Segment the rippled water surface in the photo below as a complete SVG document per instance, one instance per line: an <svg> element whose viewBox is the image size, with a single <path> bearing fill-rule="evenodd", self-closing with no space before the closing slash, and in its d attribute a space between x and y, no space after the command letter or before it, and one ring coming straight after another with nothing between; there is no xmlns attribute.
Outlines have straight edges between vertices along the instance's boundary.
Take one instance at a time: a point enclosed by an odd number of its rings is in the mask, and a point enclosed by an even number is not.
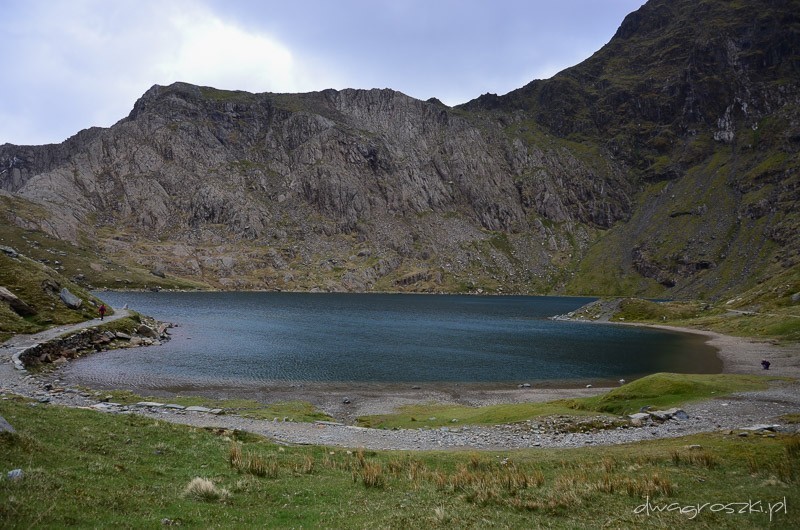
<svg viewBox="0 0 800 530"><path fill-rule="evenodd" d="M131 385L152 389L213 386L219 388L278 382L491 382L609 380L634 377L659 371L706 373L720 371L721 365L713 351L694 336L636 327L576 323L548 320L549 316L569 312L591 300L586 298L363 294L239 293L150 293L104 292L98 294L115 308L127 303L132 309L179 325L172 332L174 339L160 346L103 352L70 364L66 371L67 378L98 385Z"/></svg>

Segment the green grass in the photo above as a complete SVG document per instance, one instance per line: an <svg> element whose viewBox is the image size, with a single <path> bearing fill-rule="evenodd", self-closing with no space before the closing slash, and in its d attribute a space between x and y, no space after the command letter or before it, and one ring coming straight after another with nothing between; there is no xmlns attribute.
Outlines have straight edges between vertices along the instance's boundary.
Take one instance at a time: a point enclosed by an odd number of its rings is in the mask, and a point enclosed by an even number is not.
<svg viewBox="0 0 800 530"><path fill-rule="evenodd" d="M413 527L448 528L618 528L643 527L741 528L746 527L795 528L800 524L800 513L795 508L799 500L800 465L799 438L779 435L775 438L713 434L610 447L489 452L382 452L315 447L280 447L262 438L237 431L207 430L170 424L134 415L115 415L49 406L33 406L18 399L0 401L0 412L18 431L0 435L0 472L21 468L25 476L18 480L0 479L0 527L10 528L121 527L150 529L172 524L190 528L402 528ZM786 498L788 510L774 513L771 522L768 513L733 514L706 509L698 513L661 512L637 513L648 498L651 505L745 502L777 503Z"/></svg>
<svg viewBox="0 0 800 530"><path fill-rule="evenodd" d="M603 395L585 398L580 398L566 401L575 409L618 414L629 414L637 411L642 407L648 405L658 409L669 408L693 401L714 397L718 397L735 392L766 389L768 385L768 377L730 374L684 374L658 373L647 376L611 390Z"/></svg>
<svg viewBox="0 0 800 530"><path fill-rule="evenodd" d="M589 412L578 411L563 402L550 402L546 403L531 403L505 404L480 407L473 407L458 405L427 404L407 405L400 408L398 413L390 414L365 416L358 418L358 425L367 427L391 429L396 428L429 428L447 426L455 427L466 424L478 424L491 425L518 422L537 417L557 415L589 415Z"/></svg>
<svg viewBox="0 0 800 530"><path fill-rule="evenodd" d="M722 333L736 336L774 339L787 342L800 342L800 317L796 316L800 311L795 309L790 311L783 310L762 314L743 315L739 314L733 314L719 315L696 319L691 322L687 322L687 325L709 329Z"/></svg>
<svg viewBox="0 0 800 530"><path fill-rule="evenodd" d="M220 408L226 413L239 415L247 418L272 420L276 418L282 421L285 417L288 421L301 422L311 422L319 420L333 420L330 416L319 411L310 403L302 401L293 401L269 403L265 404L254 400L242 399L216 399L197 396L174 396L170 397L142 396L126 390L111 390L102 394L110 397L110 401L126 405L133 404L144 401L177 404L185 406L202 406L213 409Z"/></svg>
<svg viewBox="0 0 800 530"><path fill-rule="evenodd" d="M615 314L612 320L619 321L653 322L658 323L668 321L683 320L693 318L710 309L706 303L697 301L656 302L635 298L628 298L620 302L619 310Z"/></svg>
<svg viewBox="0 0 800 530"><path fill-rule="evenodd" d="M401 406L398 413L358 417L358 425L376 428L429 428L470 424L492 425L518 422L540 417L556 415L583 416L602 414L622 415L637 412L644 404L657 408L668 408L689 402L714 397L718 397L735 392L766 389L769 381L768 377L725 374L685 374L657 373L636 380L598 396L539 403L504 404L482 407L473 407L457 405L427 404Z"/></svg>

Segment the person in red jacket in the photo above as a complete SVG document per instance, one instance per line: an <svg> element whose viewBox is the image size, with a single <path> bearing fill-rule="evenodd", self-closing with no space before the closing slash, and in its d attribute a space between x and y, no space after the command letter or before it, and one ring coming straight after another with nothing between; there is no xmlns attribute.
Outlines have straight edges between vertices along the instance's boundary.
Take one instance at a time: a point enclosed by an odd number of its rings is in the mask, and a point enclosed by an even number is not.
<svg viewBox="0 0 800 530"><path fill-rule="evenodd" d="M100 319L103 320L107 309L105 305L103 304L101 304L98 309L100 315Z"/></svg>

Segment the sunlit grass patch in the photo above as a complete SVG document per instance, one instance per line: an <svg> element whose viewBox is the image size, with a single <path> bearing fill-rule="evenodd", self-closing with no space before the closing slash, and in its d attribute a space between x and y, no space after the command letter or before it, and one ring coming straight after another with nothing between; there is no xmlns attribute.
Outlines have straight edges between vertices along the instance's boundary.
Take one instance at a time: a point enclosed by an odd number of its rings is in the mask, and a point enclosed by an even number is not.
<svg viewBox="0 0 800 530"><path fill-rule="evenodd" d="M474 407L458 405L444 405L435 403L400 406L397 413L359 417L357 423L361 426L377 428L413 428L454 426L470 424L484 424L491 425L518 422L537 417L556 415L587 416L593 413L574 409L564 402L552 402L548 403L523 403L494 405L482 407Z"/></svg>
<svg viewBox="0 0 800 530"><path fill-rule="evenodd" d="M642 406L651 406L657 408L667 408L702 399L722 396L733 392L759 390L768 388L768 377L726 374L686 374L656 373L626 384L599 396L575 399L566 401L570 406L580 410L587 410L618 414L626 414L637 412Z"/></svg>

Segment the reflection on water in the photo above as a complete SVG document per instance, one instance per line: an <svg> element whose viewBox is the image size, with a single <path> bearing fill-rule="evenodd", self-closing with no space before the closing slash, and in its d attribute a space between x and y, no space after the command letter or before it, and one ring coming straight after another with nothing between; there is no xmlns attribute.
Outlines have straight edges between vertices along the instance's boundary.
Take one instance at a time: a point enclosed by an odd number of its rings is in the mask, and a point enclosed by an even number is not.
<svg viewBox="0 0 800 530"><path fill-rule="evenodd" d="M591 300L586 298L501 296L495 297L431 295L271 293L132 293L104 292L99 295L116 308L128 303L132 309L180 325L172 331L174 339L161 346L103 352L70 364L63 375L71 381L100 386L131 386L154 389L213 386L220 388L292 382L357 382L364 383L441 382L479 383L631 379L652 372L718 373L722 368L714 350L694 336L645 328L552 321L546 317L571 311Z"/></svg>

